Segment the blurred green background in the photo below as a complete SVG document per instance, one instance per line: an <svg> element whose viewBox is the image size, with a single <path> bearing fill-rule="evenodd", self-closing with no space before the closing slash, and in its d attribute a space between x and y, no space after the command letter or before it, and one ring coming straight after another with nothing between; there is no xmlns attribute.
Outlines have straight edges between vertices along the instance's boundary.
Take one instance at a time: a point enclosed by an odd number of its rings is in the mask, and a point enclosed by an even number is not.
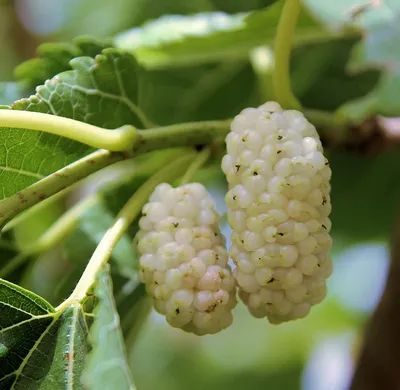
<svg viewBox="0 0 400 390"><path fill-rule="evenodd" d="M153 312L130 351L130 359L137 386L141 390L227 390L264 389L343 390L348 387L365 324L376 305L384 287L389 261L387 238L397 193L393 193L393 201L373 211L385 194L391 175L392 155L375 158L353 156L346 152L335 152L331 156L334 175L333 210L332 218L337 227L333 232L335 242L333 252L335 270L329 282L329 294L327 299L313 310L306 319L285 325L275 326L249 316L242 304L236 308L234 325L216 336L196 337L168 327L162 317ZM34 56L37 46L43 42L67 41L82 34L107 37L162 15L181 14L219 10L232 13L261 7L269 2L261 0L180 0L0 0L0 81L12 80L14 66ZM305 75L299 63L294 72L303 83L294 84L300 90L309 91L306 100L311 103L318 101L319 86L304 86ZM244 80L244 93L249 95L249 101L255 100L251 86L256 78L245 64L234 75ZM220 211L224 212L223 194L225 190L222 177L218 175L207 183L212 190ZM325 96L319 104L336 107L343 99L333 91L328 103L324 103ZM203 105L194 117L216 116ZM347 48L343 58L335 57L342 69L349 55ZM381 176L380 172L385 172L378 186L371 182L371 175ZM238 99L221 116L231 111L233 106L241 107L246 99ZM336 81L333 70L330 78L324 78L332 87ZM314 55L312 49L303 50L312 61ZM224 225L223 232L228 238L230 229ZM190 119L190 114L183 106L185 119ZM210 99L218 95L216 91L211 91ZM368 190L366 199L361 195Z"/></svg>

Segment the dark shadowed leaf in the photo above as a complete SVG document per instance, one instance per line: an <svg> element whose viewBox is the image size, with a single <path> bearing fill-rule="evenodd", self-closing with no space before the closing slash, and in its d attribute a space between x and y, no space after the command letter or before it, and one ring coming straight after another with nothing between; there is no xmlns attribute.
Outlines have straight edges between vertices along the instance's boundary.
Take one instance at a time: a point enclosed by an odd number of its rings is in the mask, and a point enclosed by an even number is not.
<svg viewBox="0 0 400 390"><path fill-rule="evenodd" d="M0 390L6 390L13 389L17 390L56 389L82 389L81 376L86 350L86 335L87 331L80 304L71 306L62 311L56 312L52 306L40 297L9 282L0 279L0 343L1 347L0 366Z"/></svg>

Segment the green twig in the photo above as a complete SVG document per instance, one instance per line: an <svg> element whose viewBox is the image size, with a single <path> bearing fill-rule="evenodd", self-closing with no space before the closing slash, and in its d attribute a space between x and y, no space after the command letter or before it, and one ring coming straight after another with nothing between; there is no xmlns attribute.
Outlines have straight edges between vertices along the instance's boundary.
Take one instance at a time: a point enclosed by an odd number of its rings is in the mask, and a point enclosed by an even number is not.
<svg viewBox="0 0 400 390"><path fill-rule="evenodd" d="M5 233L13 229L21 223L22 223L28 218L38 213L46 208L50 205L67 196L71 192L78 187L80 183L78 182L60 191L56 194L31 207L25 211L18 215L5 225L1 232L1 233Z"/></svg>
<svg viewBox="0 0 400 390"><path fill-rule="evenodd" d="M34 205L66 188L95 172L107 166L124 159L126 157L121 153L115 153L105 150L98 150L79 160L67 166L39 181L26 188L12 196L0 201L0 228L15 216Z"/></svg>
<svg viewBox="0 0 400 390"><path fill-rule="evenodd" d="M182 123L145 130L138 130L138 140L133 150L136 153L143 153L150 150L161 149L172 147L199 145L209 144L214 139L221 136L226 136L230 128L231 119L226 120Z"/></svg>
<svg viewBox="0 0 400 390"><path fill-rule="evenodd" d="M81 278L71 296L62 304L56 309L61 311L63 307L70 305L73 302L80 302L86 297L87 293L94 283L98 271L108 262L115 247L132 222L139 214L143 205L154 190L157 185L161 183L170 181L180 176L184 171L186 166L192 161L195 156L194 152L190 152L180 158L176 159L150 178L144 185L140 187L121 210L117 216L112 226L108 229L100 243L93 254Z"/></svg>
<svg viewBox="0 0 400 390"><path fill-rule="evenodd" d="M276 100L286 109L300 109L301 106L293 94L291 87L290 76L290 53L295 27L300 11L300 0L286 0L282 12L277 29L275 43L275 68L273 81Z"/></svg>
<svg viewBox="0 0 400 390"><path fill-rule="evenodd" d="M127 151L132 149L136 141L136 129L132 126L128 125L112 130L95 126L79 121L59 116L36 112L2 109L0 112L0 127L5 127L25 129L44 132L61 136L83 143L96 148L105 149L112 151Z"/></svg>

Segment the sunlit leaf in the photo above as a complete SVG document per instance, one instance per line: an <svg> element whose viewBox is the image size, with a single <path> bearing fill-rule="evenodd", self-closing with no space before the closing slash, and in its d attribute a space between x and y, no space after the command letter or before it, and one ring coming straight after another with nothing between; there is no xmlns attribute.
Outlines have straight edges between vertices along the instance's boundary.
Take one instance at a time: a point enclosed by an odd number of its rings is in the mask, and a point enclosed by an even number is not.
<svg viewBox="0 0 400 390"><path fill-rule="evenodd" d="M231 15L220 12L199 14L187 16L177 15L167 15L146 24L142 27L130 30L117 36L115 40L115 46L134 52L140 63L149 68L193 64L237 57L246 57L250 49L260 45L271 44L275 33L281 10L283 4L278 3L263 10ZM304 12L300 18L295 38L297 43L306 41L323 39L325 35L323 31L310 16Z"/></svg>

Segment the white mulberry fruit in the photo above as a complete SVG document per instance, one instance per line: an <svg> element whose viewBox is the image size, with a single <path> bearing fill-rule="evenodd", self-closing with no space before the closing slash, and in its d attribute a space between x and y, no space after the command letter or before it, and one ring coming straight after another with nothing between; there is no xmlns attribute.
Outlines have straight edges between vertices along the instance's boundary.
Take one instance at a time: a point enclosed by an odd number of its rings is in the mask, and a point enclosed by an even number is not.
<svg viewBox="0 0 400 390"><path fill-rule="evenodd" d="M174 189L168 184L162 184L157 187L151 196L148 203L143 207L143 215L139 222L140 229L137 236L138 247L140 258L141 279L145 283L147 292L153 297L154 306L157 311L165 316L170 325L199 335L216 333L232 324L232 310L236 304L236 285L228 262L229 258L225 246L225 240L218 229L219 215L215 210L213 200L203 185L196 183L190 183Z"/></svg>
<svg viewBox="0 0 400 390"><path fill-rule="evenodd" d="M271 323L278 323L306 316L312 305L319 303L326 294L326 279L331 274L332 266L328 251L332 244L330 233L331 224L328 217L331 211L330 188L331 169L326 158L316 129L299 111L282 109L277 102L268 102L257 108L247 108L233 119L230 131L226 138L227 153L222 160L222 169L226 175L229 186L226 201L228 208L228 221L232 229L230 255L236 265L234 274L239 286L239 295L255 317L267 317Z"/></svg>

